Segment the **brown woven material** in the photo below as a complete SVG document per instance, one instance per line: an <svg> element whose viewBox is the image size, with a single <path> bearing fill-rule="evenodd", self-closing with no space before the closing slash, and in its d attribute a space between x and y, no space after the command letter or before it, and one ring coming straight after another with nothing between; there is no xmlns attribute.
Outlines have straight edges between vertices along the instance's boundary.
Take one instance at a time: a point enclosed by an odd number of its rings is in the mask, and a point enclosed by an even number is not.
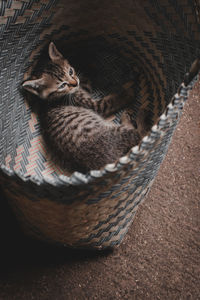
<svg viewBox="0 0 200 300"><path fill-rule="evenodd" d="M199 170L200 166L199 154L200 150L199 123L200 100L199 102L200 82L189 97L189 102L185 105L182 117L175 133L167 155L160 169L157 177L145 202L139 208L133 224L121 245L112 252L75 251L70 249L54 247L24 238L6 204L6 199L2 196L0 204L1 255L0 260L0 299L10 300L45 299L68 300L75 299L79 300L92 299L98 300L127 299L147 300L158 299L164 300L173 299L198 299L200 292L200 279L199 275L200 263L200 210L198 209L200 194Z"/></svg>
<svg viewBox="0 0 200 300"><path fill-rule="evenodd" d="M2 87L1 108L1 121L2 133L0 153L1 171L1 180L3 188L26 231L35 236L46 240L78 247L108 247L120 243L133 219L136 209L148 191L162 161L188 95L189 90L193 87L200 65L198 58L190 70L191 63L199 56L198 48L199 44L199 6L197 1L189 3L165 1L160 4L156 1L127 1L125 6L123 1L66 1L50 1L17 1L1 2L0 43L2 51L0 55L1 71L0 82ZM148 137L144 138L140 145L131 149L127 155L114 164L110 164L101 170L93 170L87 174L73 173L65 173L51 160L43 142L37 117L28 105L19 90L21 80L28 77L34 64L52 39L73 65L90 78L96 90L103 94L118 91L130 81L134 82L133 108L135 115L140 107L148 107L152 115L152 130ZM119 121L120 112L114 116L114 121Z"/></svg>

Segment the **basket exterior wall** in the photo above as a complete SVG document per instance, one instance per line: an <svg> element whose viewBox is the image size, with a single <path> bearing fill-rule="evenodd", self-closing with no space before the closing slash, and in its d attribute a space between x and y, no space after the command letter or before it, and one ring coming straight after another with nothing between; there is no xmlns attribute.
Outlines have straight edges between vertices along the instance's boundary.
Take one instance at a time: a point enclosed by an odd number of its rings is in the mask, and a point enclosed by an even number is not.
<svg viewBox="0 0 200 300"><path fill-rule="evenodd" d="M1 181L4 187L4 191L10 200L18 218L22 221L25 231L32 235L42 239L77 247L88 247L101 248L113 246L119 244L127 231L132 221L138 206L144 198L148 191L164 157L178 120L177 119L178 114L186 100L186 93L190 86L182 91L182 95L177 99L171 112L168 112L167 122L160 121L160 130L151 134L151 138L149 142L148 151L142 151L136 155L137 157L133 164L128 164L121 167L121 172L116 171L107 173L105 177L80 186L53 186L48 182L38 185L34 183L34 179L28 182L21 180L20 175L13 175L8 179L9 174L1 173ZM159 134L160 140L157 140Z"/></svg>

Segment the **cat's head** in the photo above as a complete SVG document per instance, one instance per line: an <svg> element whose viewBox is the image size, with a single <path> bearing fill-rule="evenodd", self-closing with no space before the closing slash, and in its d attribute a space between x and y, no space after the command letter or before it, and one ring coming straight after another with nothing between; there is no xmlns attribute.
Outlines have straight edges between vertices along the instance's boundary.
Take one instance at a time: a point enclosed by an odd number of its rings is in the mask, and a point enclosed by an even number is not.
<svg viewBox="0 0 200 300"><path fill-rule="evenodd" d="M30 79L23 82L22 87L26 90L36 95L42 99L46 99L50 100L59 98L67 94L73 93L78 89L79 85L79 79L76 74L74 69L58 50L53 42L51 42L48 49L49 59L46 63L42 71L40 76L33 75Z"/></svg>

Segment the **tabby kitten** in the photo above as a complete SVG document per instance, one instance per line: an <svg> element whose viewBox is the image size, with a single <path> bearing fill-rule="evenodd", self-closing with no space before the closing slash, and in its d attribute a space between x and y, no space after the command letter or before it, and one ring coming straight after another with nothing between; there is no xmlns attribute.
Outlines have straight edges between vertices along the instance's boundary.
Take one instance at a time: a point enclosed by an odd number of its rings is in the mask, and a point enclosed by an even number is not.
<svg viewBox="0 0 200 300"><path fill-rule="evenodd" d="M90 87L81 86L80 81L74 69L57 49L53 42L50 42L48 51L49 57L38 67L33 72L30 79L23 82L22 87L29 92L37 96L41 104L40 109L38 113L44 138L49 149L53 154L54 159L64 168L71 171L75 171L86 172L92 169L101 169L105 164L114 162L122 156L128 153L131 147L138 144L143 136L147 133L147 128L143 114L136 120L137 126L137 130L132 124L130 116L127 111L122 114L121 123L122 124L118 125L104 119L106 117L127 106L131 103L133 96L129 87L120 94L112 94L104 97L98 100L94 100L88 91ZM73 105L69 105L72 98Z"/></svg>

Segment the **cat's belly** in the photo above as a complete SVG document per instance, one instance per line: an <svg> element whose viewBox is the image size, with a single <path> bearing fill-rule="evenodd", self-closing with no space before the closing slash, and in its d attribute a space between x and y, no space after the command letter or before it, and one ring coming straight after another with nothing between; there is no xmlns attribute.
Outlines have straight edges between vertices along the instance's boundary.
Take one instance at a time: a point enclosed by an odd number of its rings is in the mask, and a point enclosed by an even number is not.
<svg viewBox="0 0 200 300"><path fill-rule="evenodd" d="M77 171L85 172L91 169L98 169L104 166L105 164L113 162L128 152L131 144L132 132L130 129L123 126L119 126L105 120L100 116L91 110L80 107L67 106L69 107L55 108L49 111L45 122L46 124L44 132L45 141L48 147L54 154L55 160L63 167L69 170L70 169Z"/></svg>

